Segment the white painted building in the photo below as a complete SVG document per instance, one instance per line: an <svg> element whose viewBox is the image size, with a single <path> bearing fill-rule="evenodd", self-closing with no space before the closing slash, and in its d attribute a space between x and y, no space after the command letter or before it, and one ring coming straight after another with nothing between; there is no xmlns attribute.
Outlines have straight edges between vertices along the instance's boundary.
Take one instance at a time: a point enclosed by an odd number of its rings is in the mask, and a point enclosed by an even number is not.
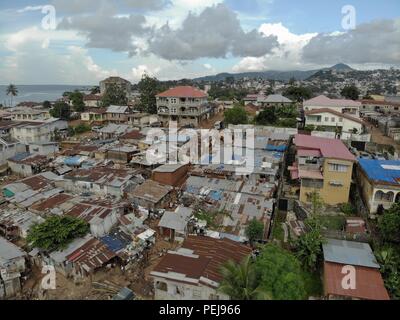
<svg viewBox="0 0 400 320"><path fill-rule="evenodd" d="M346 133L356 133L360 134L364 132L365 125L361 119L327 108L322 108L305 112L305 125L312 125L316 127L322 127L330 131L335 132L336 128L340 128L341 132Z"/></svg>
<svg viewBox="0 0 400 320"><path fill-rule="evenodd" d="M35 121L24 123L17 124L11 128L11 136L16 139L25 144L37 143L44 142L48 142L54 140L54 132L56 129L60 131L67 130L68 126L67 121L62 120L56 118L52 118L42 121Z"/></svg>
<svg viewBox="0 0 400 320"><path fill-rule="evenodd" d="M348 114L354 117L359 117L360 108L362 106L360 102L351 100L343 99L331 99L323 95L308 100L303 103L303 107L305 112L317 109L330 109L339 113Z"/></svg>

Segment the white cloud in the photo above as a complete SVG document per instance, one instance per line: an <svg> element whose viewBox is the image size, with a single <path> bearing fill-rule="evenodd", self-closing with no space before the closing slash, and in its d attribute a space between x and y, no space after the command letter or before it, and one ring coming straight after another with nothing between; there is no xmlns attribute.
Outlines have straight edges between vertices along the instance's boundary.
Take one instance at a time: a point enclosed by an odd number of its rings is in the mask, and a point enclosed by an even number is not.
<svg viewBox="0 0 400 320"><path fill-rule="evenodd" d="M135 82L140 81L140 80L144 74L146 74L150 76L157 76L157 75L161 69L161 68L158 67L153 69L148 67L147 65L139 65L139 66L132 68L132 76L129 78L131 79Z"/></svg>
<svg viewBox="0 0 400 320"><path fill-rule="evenodd" d="M61 41L65 44L65 41L75 41L79 39L74 33L53 31L53 32L44 31L36 27L31 27L6 36L4 43L5 48L11 53L4 58L3 63L0 67L0 73L4 82L12 82L24 84L92 84L116 72L106 70L94 62L87 49L81 47L77 45L64 46L61 53L57 47L53 48L54 43Z"/></svg>
<svg viewBox="0 0 400 320"><path fill-rule="evenodd" d="M23 13L32 11L36 11L41 10L45 7L43 6L27 6L22 9L16 11L19 13Z"/></svg>
<svg viewBox="0 0 400 320"><path fill-rule="evenodd" d="M272 50L272 52L261 57L256 58L252 57L245 57L231 69L235 72L273 70L282 70L305 69L311 67L311 65L305 65L302 61L302 57L301 57L303 48L308 44L313 37L317 36L317 33L309 33L297 35L293 33L281 23L264 23L259 27L259 31L266 36L276 36L280 46Z"/></svg>

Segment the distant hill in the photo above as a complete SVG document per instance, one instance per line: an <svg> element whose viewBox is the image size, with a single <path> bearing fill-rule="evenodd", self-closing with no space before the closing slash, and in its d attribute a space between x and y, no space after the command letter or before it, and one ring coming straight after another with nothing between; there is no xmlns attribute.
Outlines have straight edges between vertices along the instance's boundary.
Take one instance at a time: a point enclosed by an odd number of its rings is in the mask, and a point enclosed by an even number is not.
<svg viewBox="0 0 400 320"><path fill-rule="evenodd" d="M324 70L334 70L339 72L356 71L356 70L345 64L341 63L339 63L329 68L321 69Z"/></svg>
<svg viewBox="0 0 400 320"><path fill-rule="evenodd" d="M297 70L291 71L273 71L275 70L267 71L255 72L233 73L222 73L193 79L193 81L208 81L212 82L225 80L228 77L232 77L236 80L246 78L256 79L259 78L269 80L288 81L292 78L295 78L297 80L304 80L310 77L316 73L322 70L335 70L338 72L354 71L355 70L343 63L339 63L329 68L320 69L316 70L302 71Z"/></svg>

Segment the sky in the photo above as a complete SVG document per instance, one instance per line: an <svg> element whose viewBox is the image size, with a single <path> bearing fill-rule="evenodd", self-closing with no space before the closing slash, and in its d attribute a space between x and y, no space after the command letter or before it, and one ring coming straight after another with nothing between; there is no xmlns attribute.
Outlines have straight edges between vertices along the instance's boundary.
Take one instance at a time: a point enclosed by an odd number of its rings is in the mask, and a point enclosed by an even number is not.
<svg viewBox="0 0 400 320"><path fill-rule="evenodd" d="M312 0L91 0L2 0L0 4L0 84L55 84L92 85L109 76L121 76L135 83L146 73L161 80L191 78L224 72L237 72L275 70L307 70L330 66L341 62L358 69L400 67L400 0L332 0L328 1Z"/></svg>

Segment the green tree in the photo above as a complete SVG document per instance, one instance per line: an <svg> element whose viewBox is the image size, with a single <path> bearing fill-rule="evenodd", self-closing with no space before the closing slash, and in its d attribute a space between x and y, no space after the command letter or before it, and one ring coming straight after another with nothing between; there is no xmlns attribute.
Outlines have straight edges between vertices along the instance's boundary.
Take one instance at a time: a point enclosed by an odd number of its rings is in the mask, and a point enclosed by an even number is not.
<svg viewBox="0 0 400 320"><path fill-rule="evenodd" d="M100 92L100 88L99 86L95 86L91 88L90 93L93 94L99 94Z"/></svg>
<svg viewBox="0 0 400 320"><path fill-rule="evenodd" d="M81 134L85 132L87 132L91 130L91 127L89 125L85 124L81 124L77 125L74 129L74 133L77 134Z"/></svg>
<svg viewBox="0 0 400 320"><path fill-rule="evenodd" d="M7 96L10 96L10 103L12 107L13 105L13 98L18 95L18 91L17 87L13 84L11 84L6 88L6 92Z"/></svg>
<svg viewBox="0 0 400 320"><path fill-rule="evenodd" d="M61 141L62 137L59 129L57 128L55 128L53 132L53 135L52 136L54 141L58 142Z"/></svg>
<svg viewBox="0 0 400 320"><path fill-rule="evenodd" d="M298 260L292 253L274 244L267 244L263 249L256 261L256 269L260 278L260 287L265 292L269 292L273 300L300 300L306 298L306 289L300 262Z"/></svg>
<svg viewBox="0 0 400 320"><path fill-rule="evenodd" d="M43 105L44 108L49 109L51 108L51 102L47 100L45 101L44 101L42 105Z"/></svg>
<svg viewBox="0 0 400 320"><path fill-rule="evenodd" d="M341 92L341 95L347 99L356 100L358 100L360 93L358 89L355 85L351 85L343 88Z"/></svg>
<svg viewBox="0 0 400 320"><path fill-rule="evenodd" d="M247 256L240 264L238 264L230 260L223 265L221 269L221 274L223 278L218 289L221 292L227 295L232 299L237 300L265 300L269 299L270 295L260 287L260 283L257 274L254 263L252 261L251 256Z"/></svg>
<svg viewBox="0 0 400 320"><path fill-rule="evenodd" d="M396 243L400 243L400 204L395 202L390 209L386 210L380 218L378 222L378 226L382 240Z"/></svg>
<svg viewBox="0 0 400 320"><path fill-rule="evenodd" d="M313 96L312 92L309 88L301 86L290 86L284 90L283 95L290 98L291 100L299 102L302 102L309 99Z"/></svg>
<svg viewBox="0 0 400 320"><path fill-rule="evenodd" d="M281 118L283 119L279 119L276 124L277 126L287 128L296 128L298 123L297 119L293 118Z"/></svg>
<svg viewBox="0 0 400 320"><path fill-rule="evenodd" d="M69 97L71 101L74 111L79 112L83 112L85 108L84 99L83 101L84 96L83 93L77 90L69 94Z"/></svg>
<svg viewBox="0 0 400 320"><path fill-rule="evenodd" d="M67 215L65 216L52 216L42 223L34 225L28 232L27 240L31 247L39 248L50 252L51 251L63 249L76 238L81 237L87 234L89 230L89 225L84 220Z"/></svg>
<svg viewBox="0 0 400 320"><path fill-rule="evenodd" d="M251 243L255 242L254 241L263 239L264 233L264 224L260 221L254 218L248 224L245 230L245 234L248 238L250 242Z"/></svg>
<svg viewBox="0 0 400 320"><path fill-rule="evenodd" d="M158 81L155 77L151 77L144 73L141 80L138 84L140 95L140 100L139 109L144 112L152 114L156 114L157 112L156 100L156 96L158 92Z"/></svg>
<svg viewBox="0 0 400 320"><path fill-rule="evenodd" d="M318 265L322 258L322 244L324 243L324 239L322 235L319 227L317 223L313 222L307 224L309 231L303 234L295 241L296 255L303 265L311 271L317 270Z"/></svg>
<svg viewBox="0 0 400 320"><path fill-rule="evenodd" d="M236 105L231 109L228 109L228 110L224 112L224 120L226 124L231 124L235 125L240 124L247 124L248 122L248 116L245 110L242 106Z"/></svg>
<svg viewBox="0 0 400 320"><path fill-rule="evenodd" d="M314 125L307 125L304 127L304 131L312 132L313 131L316 129Z"/></svg>
<svg viewBox="0 0 400 320"><path fill-rule="evenodd" d="M120 106L128 104L128 100L126 92L122 87L116 84L112 84L107 87L107 88L102 98L101 103L102 107L107 107L111 105L118 105Z"/></svg>
<svg viewBox="0 0 400 320"><path fill-rule="evenodd" d="M271 125L275 124L278 118L275 112L275 107L272 106L264 109L256 116L255 120L256 124L261 125Z"/></svg>
<svg viewBox="0 0 400 320"><path fill-rule="evenodd" d="M69 105L66 103L62 101L58 101L58 103L57 101L51 110L50 109L50 114L52 117L59 118L65 120L69 120L71 114L71 110Z"/></svg>
<svg viewBox="0 0 400 320"><path fill-rule="evenodd" d="M375 253L377 260L381 267L380 270L384 279L384 282L386 287L394 299L400 299L400 276L399 267L400 259L399 254L395 251L393 247L387 246L377 250Z"/></svg>

